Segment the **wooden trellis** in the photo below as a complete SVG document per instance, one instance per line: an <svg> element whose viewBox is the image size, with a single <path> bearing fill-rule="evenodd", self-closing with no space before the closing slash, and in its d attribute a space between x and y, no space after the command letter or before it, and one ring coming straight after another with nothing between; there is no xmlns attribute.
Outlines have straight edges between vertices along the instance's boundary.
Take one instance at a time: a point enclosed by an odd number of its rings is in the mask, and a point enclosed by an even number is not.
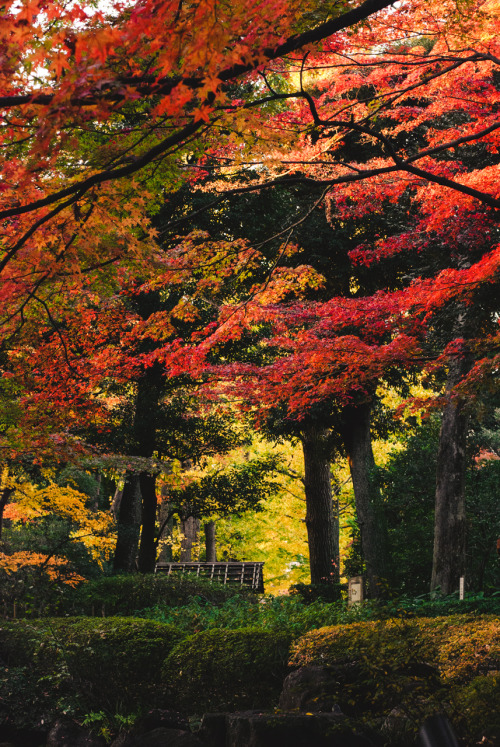
<svg viewBox="0 0 500 747"><path fill-rule="evenodd" d="M161 562L156 565L155 571L168 574L177 573L191 573L201 577L226 584L238 584L242 586L248 586L255 591L260 593L264 593L263 572L263 562L166 562Z"/></svg>

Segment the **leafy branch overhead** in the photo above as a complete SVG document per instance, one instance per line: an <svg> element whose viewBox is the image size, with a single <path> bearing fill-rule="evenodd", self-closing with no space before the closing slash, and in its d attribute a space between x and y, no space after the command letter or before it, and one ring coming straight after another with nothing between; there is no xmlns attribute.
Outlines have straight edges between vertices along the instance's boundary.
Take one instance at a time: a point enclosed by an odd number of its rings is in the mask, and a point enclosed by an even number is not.
<svg viewBox="0 0 500 747"><path fill-rule="evenodd" d="M166 498L170 513L179 513L184 520L190 516L199 517L214 514L221 516L227 513L236 514L250 510L262 510L262 502L278 488L277 473L281 460L278 456L269 455L262 457L250 459L234 466L213 471L191 480L182 488L168 488Z"/></svg>

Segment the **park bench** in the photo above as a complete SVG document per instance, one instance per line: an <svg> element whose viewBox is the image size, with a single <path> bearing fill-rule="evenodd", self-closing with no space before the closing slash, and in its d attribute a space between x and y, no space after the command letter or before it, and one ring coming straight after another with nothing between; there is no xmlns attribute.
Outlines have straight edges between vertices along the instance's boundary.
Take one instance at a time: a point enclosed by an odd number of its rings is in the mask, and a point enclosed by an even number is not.
<svg viewBox="0 0 500 747"><path fill-rule="evenodd" d="M191 573L199 577L205 578L225 584L238 584L242 586L247 586L259 593L264 593L263 572L263 562L240 562L233 561L229 562L160 562L156 564L155 572L168 574L177 573Z"/></svg>

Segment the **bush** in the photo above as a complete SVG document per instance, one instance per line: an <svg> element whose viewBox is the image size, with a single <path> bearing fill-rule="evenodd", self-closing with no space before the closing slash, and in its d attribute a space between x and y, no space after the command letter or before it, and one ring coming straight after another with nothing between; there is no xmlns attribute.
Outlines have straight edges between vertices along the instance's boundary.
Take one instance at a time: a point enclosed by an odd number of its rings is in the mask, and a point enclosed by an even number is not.
<svg viewBox="0 0 500 747"><path fill-rule="evenodd" d="M30 667L0 666L0 733L3 738L8 738L10 734L25 730L29 732L43 730L44 724L49 724L57 712L57 704L55 700L47 690L45 683L41 682Z"/></svg>
<svg viewBox="0 0 500 747"><path fill-rule="evenodd" d="M66 592L59 600L53 612L59 615L67 614L74 615L124 616L135 615L142 610L157 605L169 607L182 605L197 597L209 603L219 604L235 596L248 596L248 591L235 587L224 586L219 583L185 575L145 574L111 576L89 581L74 589L67 588Z"/></svg>
<svg viewBox="0 0 500 747"><path fill-rule="evenodd" d="M369 712L372 716L387 713L400 704L408 691L418 691L419 695L431 693L437 686L437 674L428 661L436 658L436 651L430 651L430 643L426 648L419 636L419 627L416 621L395 619L386 621L367 621L344 626L336 626L310 631L292 646L291 666L326 666L338 673L334 680L336 685L330 694L332 707L336 702L348 714L357 715Z"/></svg>
<svg viewBox="0 0 500 747"><path fill-rule="evenodd" d="M337 673L332 691L327 694L333 704L337 702L347 714L361 716L370 723L386 721L386 725L398 720L391 715L392 709L397 709L399 722L404 721L406 732L404 739L398 734L395 744L411 744L417 729L427 715L443 710L465 738L489 736L496 730L496 737L500 736L495 713L500 712L500 620L495 616L456 615L448 617L400 619L361 622L346 626L336 626L310 631L293 645L290 661L291 666L321 665Z"/></svg>
<svg viewBox="0 0 500 747"><path fill-rule="evenodd" d="M105 709L113 713L140 709L163 703L161 687L161 665L165 657L182 636L171 626L145 620L125 618L53 618L39 621L19 621L4 623L0 626L0 655L12 667L28 667L34 676L43 681L53 700L62 711L86 712Z"/></svg>
<svg viewBox="0 0 500 747"><path fill-rule="evenodd" d="M488 745L500 743L500 675L496 673L489 676L481 676L473 678L469 683L453 692L454 722L467 744L484 744Z"/></svg>
<svg viewBox="0 0 500 747"><path fill-rule="evenodd" d="M208 711L264 708L269 711L278 699L286 672L291 637L286 633L267 632L254 628L242 628L238 630L211 630L200 632L187 638L177 645L166 659L163 674L166 687L174 707L192 714L198 714Z"/></svg>

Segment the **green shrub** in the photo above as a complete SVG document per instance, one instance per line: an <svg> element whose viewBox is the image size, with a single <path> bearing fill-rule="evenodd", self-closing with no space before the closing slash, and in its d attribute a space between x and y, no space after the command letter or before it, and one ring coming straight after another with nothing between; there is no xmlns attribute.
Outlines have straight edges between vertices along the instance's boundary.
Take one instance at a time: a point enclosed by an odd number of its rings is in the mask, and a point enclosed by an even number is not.
<svg viewBox="0 0 500 747"><path fill-rule="evenodd" d="M427 715L441 711L446 713L465 739L494 734L500 736L500 724L494 714L500 710L500 619L495 616L454 615L450 617L398 619L361 622L344 626L339 625L308 632L292 646L290 664L295 667L317 665L329 667L338 674L333 680L336 684L328 696L348 714L357 715L372 723L386 719L391 723L391 709L397 709L400 723L404 722L406 731L404 739L398 734L393 743L386 733L387 743L411 744L417 729Z"/></svg>
<svg viewBox="0 0 500 747"><path fill-rule="evenodd" d="M500 744L500 673L493 673L489 675L485 675L474 678L466 685L453 691L454 722L467 744Z"/></svg>
<svg viewBox="0 0 500 747"><path fill-rule="evenodd" d="M0 655L10 666L28 666L39 679L44 681L56 700L65 700L65 708L87 711L107 709L114 713L121 710L134 710L163 703L161 687L161 665L165 657L182 636L174 627L151 621L132 618L49 618L41 621L19 621L4 623L0 626Z"/></svg>
<svg viewBox="0 0 500 747"><path fill-rule="evenodd" d="M354 715L368 712L373 715L386 713L401 703L406 693L410 691L428 695L437 685L437 678L428 660L436 657L436 652L424 647L416 621L396 619L385 621L366 621L343 626L341 625L310 631L292 646L291 666L329 666L337 675L333 680L336 684L330 695L333 704L337 703L346 713Z"/></svg>
<svg viewBox="0 0 500 747"><path fill-rule="evenodd" d="M196 597L208 603L219 604L235 596L248 596L248 591L236 587L224 586L220 583L181 574L169 576L165 574L132 574L104 577L84 583L75 589L68 588L58 602L55 614L114 616L123 616L134 615L142 610L160 604L167 607L183 605Z"/></svg>
<svg viewBox="0 0 500 747"><path fill-rule="evenodd" d="M55 717L58 711L57 699L48 691L45 683L34 672L32 668L28 667L0 666L0 734L5 738L10 731L41 729L44 723L50 723Z"/></svg>
<svg viewBox="0 0 500 747"><path fill-rule="evenodd" d="M289 634L263 631L255 628L242 628L238 630L211 630L200 632L185 639L174 648L166 660L163 673L166 688L174 707L192 714L208 711L262 708L270 710L277 701L286 672L290 641Z"/></svg>

